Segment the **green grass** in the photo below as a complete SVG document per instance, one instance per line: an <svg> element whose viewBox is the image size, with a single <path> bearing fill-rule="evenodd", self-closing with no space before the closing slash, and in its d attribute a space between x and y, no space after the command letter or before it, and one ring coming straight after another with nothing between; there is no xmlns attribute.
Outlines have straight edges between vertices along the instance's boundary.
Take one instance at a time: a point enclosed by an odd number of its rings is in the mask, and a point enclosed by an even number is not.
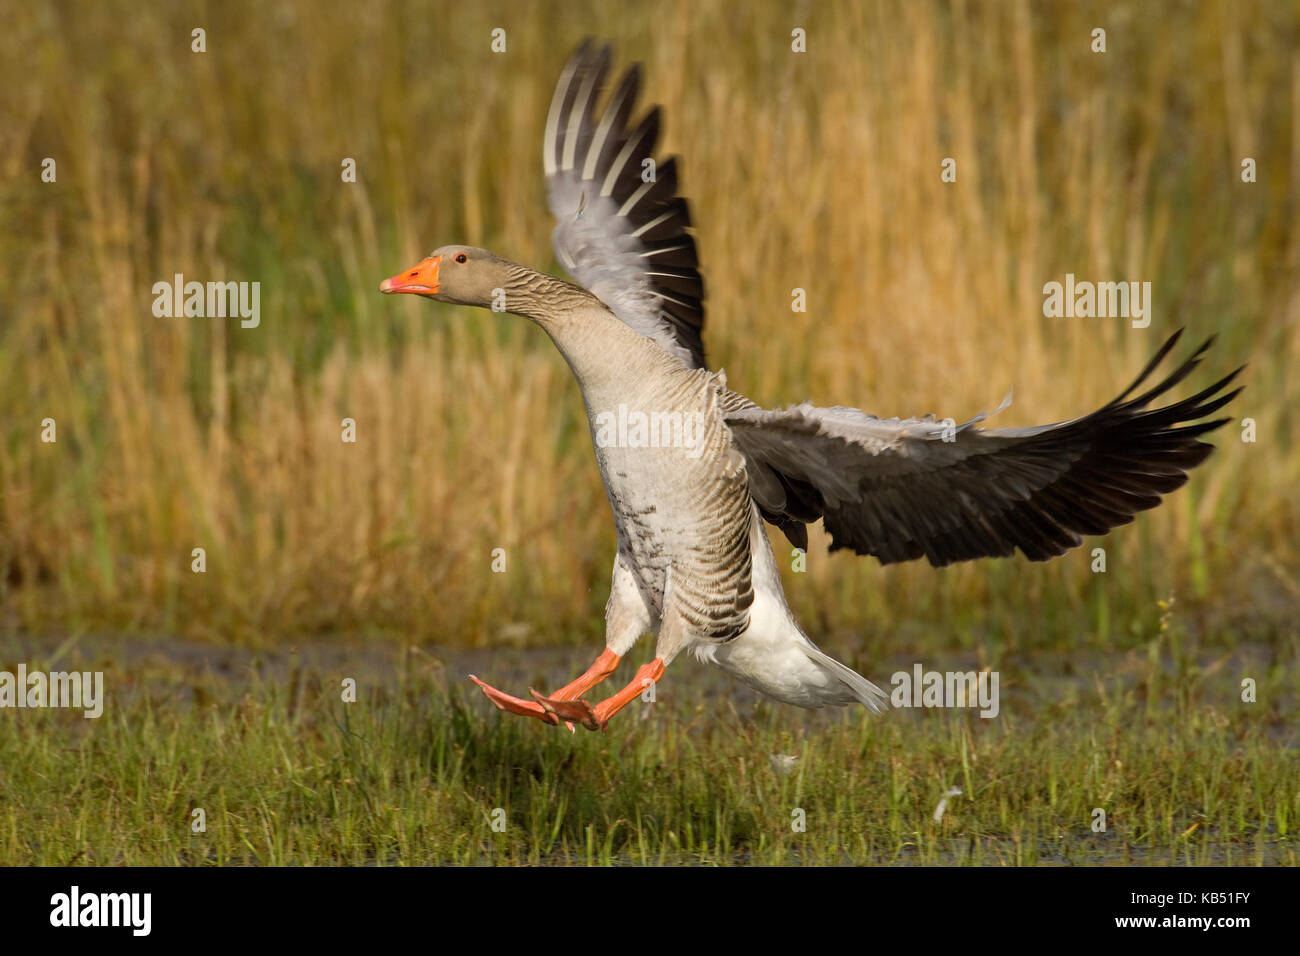
<svg viewBox="0 0 1300 956"><path fill-rule="evenodd" d="M346 648L332 648L338 661L318 668L252 658L221 678L196 659L180 664L162 644L127 668L114 667L110 642L79 666L108 666L109 704L99 721L66 712L7 712L0 725L0 864L681 864L879 863L900 864L1296 864L1300 774L1296 745L1297 673L1257 652L1212 655L1165 630L1126 654L1081 663L1007 662L1002 669L1002 714L991 721L958 711L893 711L881 719L850 711L814 715L754 700L730 683L710 684L701 664L675 662L657 704L634 703L602 734L566 731L498 713L463 680L465 667L415 652L350 659ZM582 663L570 653L520 680L546 683ZM341 702L340 679L364 669L357 703ZM1240 703L1236 687L1243 674L1258 679L1258 703ZM962 789L938 824L931 819L940 796L952 785ZM776 773L773 754L798 756L791 774ZM190 832L195 807L206 812L206 833ZM1094 807L1106 810L1106 832L1092 831ZM804 811L806 831L791 829L795 810ZM867 668L884 681L892 667ZM506 826L491 828L498 809Z"/></svg>

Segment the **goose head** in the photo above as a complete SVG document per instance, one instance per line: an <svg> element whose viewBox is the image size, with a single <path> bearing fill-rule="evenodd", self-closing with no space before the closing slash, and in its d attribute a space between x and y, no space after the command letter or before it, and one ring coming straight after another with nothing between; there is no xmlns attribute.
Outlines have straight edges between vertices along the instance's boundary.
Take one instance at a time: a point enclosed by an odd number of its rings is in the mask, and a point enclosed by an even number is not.
<svg viewBox="0 0 1300 956"><path fill-rule="evenodd" d="M379 291L388 294L405 293L419 295L446 303L491 308L495 298L499 298L510 279L510 263L481 248L461 245L449 245L437 249L416 265L385 280L379 285Z"/></svg>

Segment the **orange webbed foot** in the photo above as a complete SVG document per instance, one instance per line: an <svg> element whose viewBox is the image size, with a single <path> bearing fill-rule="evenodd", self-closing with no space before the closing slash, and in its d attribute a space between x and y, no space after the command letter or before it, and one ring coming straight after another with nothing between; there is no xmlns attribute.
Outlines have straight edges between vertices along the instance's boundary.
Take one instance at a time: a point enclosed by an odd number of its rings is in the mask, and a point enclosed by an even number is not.
<svg viewBox="0 0 1300 956"><path fill-rule="evenodd" d="M503 711L523 716L534 717L552 725L557 725L559 721L556 715L545 708L540 703L524 700L505 693L483 682L474 675L470 675L470 680L476 684L493 704Z"/></svg>
<svg viewBox="0 0 1300 956"><path fill-rule="evenodd" d="M590 704L581 699L571 700L558 697L546 697L531 687L529 692L536 702L549 713L557 715L569 722L575 722L580 723L589 730L600 729L600 725ZM573 723L569 723L571 730Z"/></svg>

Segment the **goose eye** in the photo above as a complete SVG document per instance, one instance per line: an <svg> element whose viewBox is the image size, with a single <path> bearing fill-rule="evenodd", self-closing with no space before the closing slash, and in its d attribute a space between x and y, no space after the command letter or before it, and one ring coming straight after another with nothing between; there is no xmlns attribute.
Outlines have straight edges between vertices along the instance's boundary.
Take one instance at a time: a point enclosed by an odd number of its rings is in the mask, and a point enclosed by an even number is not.
<svg viewBox="0 0 1300 956"><path fill-rule="evenodd" d="M466 254L462 253L457 255L453 258L456 263L464 263L468 260Z"/></svg>

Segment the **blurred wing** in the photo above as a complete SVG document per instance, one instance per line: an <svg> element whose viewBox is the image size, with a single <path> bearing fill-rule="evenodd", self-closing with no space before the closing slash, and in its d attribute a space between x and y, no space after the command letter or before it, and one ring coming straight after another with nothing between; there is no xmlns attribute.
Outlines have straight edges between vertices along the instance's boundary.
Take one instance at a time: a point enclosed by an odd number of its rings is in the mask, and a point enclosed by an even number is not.
<svg viewBox="0 0 1300 956"><path fill-rule="evenodd" d="M1169 339L1129 389L1101 409L1072 421L1029 428L984 430L974 426L983 416L959 426L928 418L882 420L848 407L820 408L805 404L774 412L751 406L733 409L725 417L750 469L751 493L767 518L777 524L822 518L834 550L844 548L876 556L883 565L925 556L935 567L986 556L1011 556L1018 547L1030 560L1044 561L1082 543L1080 535L1101 535L1157 504L1187 480L1187 471L1204 461L1214 447L1196 439L1229 420L1203 421L1237 395L1241 388L1224 393L1241 368L1188 399L1156 409L1146 407L1197 368L1210 340L1151 390L1129 399L1175 345L1182 331Z"/></svg>
<svg viewBox="0 0 1300 956"><path fill-rule="evenodd" d="M548 114L543 147L549 205L558 222L552 242L561 265L631 328L652 338L691 368L705 367L701 330L704 322L703 289L694 240L685 230L691 225L687 201L676 195L675 159L649 166L659 132L659 110L655 107L635 128L628 127L639 87L639 66L629 68L598 119L594 110L610 65L610 50L584 40L561 72Z"/></svg>

